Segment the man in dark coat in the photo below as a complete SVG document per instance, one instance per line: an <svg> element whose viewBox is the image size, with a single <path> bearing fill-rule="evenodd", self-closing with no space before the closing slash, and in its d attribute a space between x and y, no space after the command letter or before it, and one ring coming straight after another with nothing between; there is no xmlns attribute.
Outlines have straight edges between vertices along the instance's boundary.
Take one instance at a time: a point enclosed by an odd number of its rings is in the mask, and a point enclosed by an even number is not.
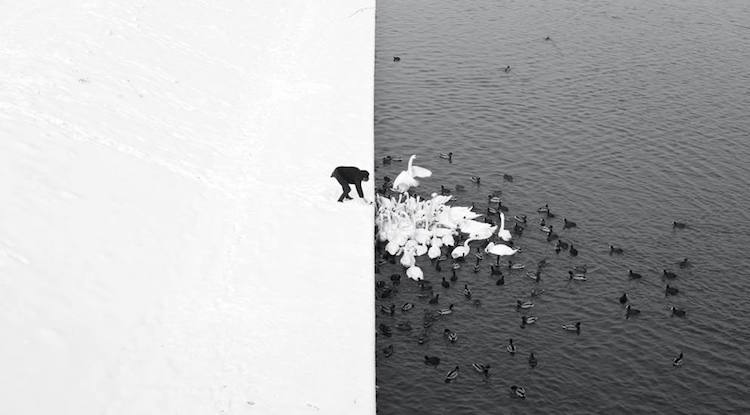
<svg viewBox="0 0 750 415"><path fill-rule="evenodd" d="M337 202L341 202L345 199L353 199L349 196L350 190L351 192L350 184L355 184L357 192L360 198L364 198L361 182L369 180L369 173L356 167L343 166L339 166L332 172L331 177L335 178L342 187L343 192Z"/></svg>

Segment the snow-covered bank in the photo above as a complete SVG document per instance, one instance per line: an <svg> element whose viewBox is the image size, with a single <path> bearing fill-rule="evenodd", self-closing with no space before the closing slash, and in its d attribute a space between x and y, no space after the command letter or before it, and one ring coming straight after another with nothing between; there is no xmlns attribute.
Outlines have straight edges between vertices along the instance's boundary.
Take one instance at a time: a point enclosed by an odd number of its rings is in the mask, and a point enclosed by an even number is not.
<svg viewBox="0 0 750 415"><path fill-rule="evenodd" d="M3 413L358 413L374 413L374 381L372 267L372 205L334 203L340 189L329 174L336 165L347 164L372 170L372 122L374 9L371 1L335 1L316 5L294 0L253 8L242 2L205 3L157 2L115 3L32 1L0 6L0 119L0 199L0 329L4 333L0 356Z"/></svg>

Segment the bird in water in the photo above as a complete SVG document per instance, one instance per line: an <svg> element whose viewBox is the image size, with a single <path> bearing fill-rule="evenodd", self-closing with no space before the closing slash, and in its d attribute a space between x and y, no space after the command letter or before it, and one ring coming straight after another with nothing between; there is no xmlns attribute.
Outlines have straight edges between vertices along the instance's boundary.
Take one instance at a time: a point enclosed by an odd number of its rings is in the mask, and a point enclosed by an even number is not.
<svg viewBox="0 0 750 415"><path fill-rule="evenodd" d="M430 356L425 355L424 357L424 361L426 365L435 366L439 365L440 361L440 357Z"/></svg>
<svg viewBox="0 0 750 415"><path fill-rule="evenodd" d="M429 304L438 304L438 300L440 293L436 294L429 300Z"/></svg>
<svg viewBox="0 0 750 415"><path fill-rule="evenodd" d="M447 339L453 343L457 341L458 337L456 333L446 328L444 331L444 335Z"/></svg>
<svg viewBox="0 0 750 415"><path fill-rule="evenodd" d="M392 331L390 327L382 323L379 326L379 330L381 334L385 335L387 337L391 337Z"/></svg>
<svg viewBox="0 0 750 415"><path fill-rule="evenodd" d="M394 56L393 58L393 62L400 62L401 58L398 56Z"/></svg>
<svg viewBox="0 0 750 415"><path fill-rule="evenodd" d="M523 399L526 399L526 392L524 388L523 387L519 387L513 384L510 388L513 393L514 393L516 397Z"/></svg>
<svg viewBox="0 0 750 415"><path fill-rule="evenodd" d="M409 302L405 303L401 306L402 311L407 311L411 310L414 306L414 304Z"/></svg>
<svg viewBox="0 0 750 415"><path fill-rule="evenodd" d="M623 254L624 252L624 250L622 248L613 246L614 245L610 245L610 254Z"/></svg>
<svg viewBox="0 0 750 415"><path fill-rule="evenodd" d="M529 301L523 302L521 300L517 300L516 309L518 311L522 310L520 309L526 309L531 308L535 305L533 303Z"/></svg>
<svg viewBox="0 0 750 415"><path fill-rule="evenodd" d="M667 283L665 290L665 296L673 295L677 295L679 291L678 289L674 287L670 287L669 283L668 285Z"/></svg>
<svg viewBox="0 0 750 415"><path fill-rule="evenodd" d="M393 353L393 346L392 344L383 349L383 354L384 352L385 357L390 357Z"/></svg>
<svg viewBox="0 0 750 415"><path fill-rule="evenodd" d="M471 176L471 181L477 184L480 184L481 180L482 179L478 176Z"/></svg>
<svg viewBox="0 0 750 415"><path fill-rule="evenodd" d="M577 225L575 222L571 221L569 221L565 218L564 217L564 222L563 229L577 227Z"/></svg>
<svg viewBox="0 0 750 415"><path fill-rule="evenodd" d="M685 317L686 315L686 311L681 309L677 309L676 307L672 306L671 308L671 312L673 316L681 317Z"/></svg>
<svg viewBox="0 0 750 415"><path fill-rule="evenodd" d="M538 361L533 352L531 352L528 359L528 362L531 368L535 368L537 366L538 362Z"/></svg>
<svg viewBox="0 0 750 415"><path fill-rule="evenodd" d="M447 153L440 153L440 158L449 160L449 162L452 162L452 159L453 153L451 152Z"/></svg>
<svg viewBox="0 0 750 415"><path fill-rule="evenodd" d="M514 177L512 175L508 174L503 174L503 178L505 181L512 182L514 181Z"/></svg>
<svg viewBox="0 0 750 415"><path fill-rule="evenodd" d="M390 304L389 306L381 305L380 311L384 313L392 316L394 314L395 310L395 304Z"/></svg>
<svg viewBox="0 0 750 415"><path fill-rule="evenodd" d="M626 293L623 293L623 294L619 299L620 304L626 304L624 303L628 302L628 298Z"/></svg>
<svg viewBox="0 0 750 415"><path fill-rule="evenodd" d="M546 290L542 289L532 289L530 293L531 298L532 297L536 297L541 296L544 292Z"/></svg>
<svg viewBox="0 0 750 415"><path fill-rule="evenodd" d="M673 279L677 278L677 274L674 273L665 269L663 271L663 276L668 279Z"/></svg>
<svg viewBox="0 0 750 415"><path fill-rule="evenodd" d="M437 314L442 315L447 315L452 313L453 311L454 304L450 304L448 308L446 309L442 309L437 311Z"/></svg>
<svg viewBox="0 0 750 415"><path fill-rule="evenodd" d="M580 281L586 281L586 277L585 275L580 273L576 274L569 270L568 272L569 276L569 281L575 280Z"/></svg>
<svg viewBox="0 0 750 415"><path fill-rule="evenodd" d="M452 276L451 274L450 280L453 282L457 281L456 267L455 269L455 267L451 269L452 273Z"/></svg>
<svg viewBox="0 0 750 415"><path fill-rule="evenodd" d="M472 295L472 294L468 286L468 284L465 284L464 292L464 296L468 299L471 299Z"/></svg>
<svg viewBox="0 0 750 415"><path fill-rule="evenodd" d="M636 273L631 270L629 270L629 278L632 279L638 279L642 278L642 275L638 273Z"/></svg>
<svg viewBox="0 0 750 415"><path fill-rule="evenodd" d="M627 305L626 308L626 319L628 319L632 316L636 316L636 315L640 314L640 310L636 309L631 307L631 305Z"/></svg>
<svg viewBox="0 0 750 415"><path fill-rule="evenodd" d="M685 229L687 226L687 224L685 223L674 221L673 222L673 228L680 229Z"/></svg>
<svg viewBox="0 0 750 415"><path fill-rule="evenodd" d="M501 275L499 279L496 281L496 285L504 285L505 281L504 280L504 275L500 274Z"/></svg>
<svg viewBox="0 0 750 415"><path fill-rule="evenodd" d="M506 350L512 355L516 353L516 347L513 343L513 338L509 339L509 344L507 345Z"/></svg>
<svg viewBox="0 0 750 415"><path fill-rule="evenodd" d="M510 65L508 65L504 68L504 72L507 73L508 73L512 70L511 69Z"/></svg>
<svg viewBox="0 0 750 415"><path fill-rule="evenodd" d="M521 328L525 328L526 325L528 325L532 324L536 322L538 318L534 316L522 316L521 321Z"/></svg>
<svg viewBox="0 0 750 415"><path fill-rule="evenodd" d="M456 366L454 369L447 373L445 380L445 383L449 383L455 379L456 379L459 373L459 366Z"/></svg>
<svg viewBox="0 0 750 415"><path fill-rule="evenodd" d="M446 277L442 277L442 281L441 283L442 287L447 289L448 288L450 287L450 283L444 278Z"/></svg>
<svg viewBox="0 0 750 415"><path fill-rule="evenodd" d="M679 261L679 266L682 270L683 269L690 267L692 265L688 262L688 258L683 258L685 259L680 262Z"/></svg>
<svg viewBox="0 0 750 415"><path fill-rule="evenodd" d="M673 359L673 366L677 367L682 365L683 363L683 353L681 352L677 358Z"/></svg>
<svg viewBox="0 0 750 415"><path fill-rule="evenodd" d="M569 251L570 255L575 257L576 256L578 255L578 250L575 248L574 248L573 244L570 244L570 248Z"/></svg>
<svg viewBox="0 0 750 415"><path fill-rule="evenodd" d="M472 367L478 372L483 374L486 377L490 376L489 375L489 370L491 366L489 364L475 363L477 362L473 363L472 362Z"/></svg>
<svg viewBox="0 0 750 415"><path fill-rule="evenodd" d="M576 331L579 335L580 333L580 329L581 323L579 322L574 323L576 324L566 324L562 326L563 329L569 331Z"/></svg>

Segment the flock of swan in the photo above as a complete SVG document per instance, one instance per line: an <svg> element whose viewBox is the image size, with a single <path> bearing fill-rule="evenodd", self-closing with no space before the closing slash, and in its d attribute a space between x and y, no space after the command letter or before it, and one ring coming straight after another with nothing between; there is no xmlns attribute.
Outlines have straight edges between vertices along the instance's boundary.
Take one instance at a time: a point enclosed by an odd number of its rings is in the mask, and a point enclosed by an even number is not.
<svg viewBox="0 0 750 415"><path fill-rule="evenodd" d="M470 241L483 241L483 250L477 249L474 273L478 272L479 261L484 258L483 253L495 256L498 264L492 267L492 275L500 275L497 285L505 284L499 265L502 257L510 257L519 252L520 248L514 248L510 230L506 229L505 218L499 197L490 195L488 201L498 203L498 209L489 208L488 213L498 214L499 224L495 225L492 221L478 221L483 215L473 211L473 207L452 206L448 203L452 201L452 195L432 193L430 198L424 199L409 194L409 190L420 185L418 179L432 177L432 171L415 165L416 154L409 158L406 170L402 171L391 184L390 192L398 195L388 197L381 194L376 195L376 236L378 249L384 249L392 263L399 257L399 262L406 270L406 277L419 282L421 288L429 287L429 282L424 281L424 272L416 263L416 258L426 254L440 271L440 262L448 259L447 252L453 261L452 281L456 281L456 270L471 253ZM551 225L547 225L542 218L540 229L547 234L547 241L558 240L555 249L558 254L563 249L569 250L571 257L579 254L573 245L561 241ZM587 269L584 265L568 272L570 281L585 281ZM435 316L425 319L425 329L437 318L453 312L453 303L446 309L437 311ZM537 271L525 274L538 283L541 278L541 271L546 264L544 259L537 266ZM513 395L524 400L527 394L523 387L514 385L510 387ZM581 322L562 325L562 329L580 334ZM474 362L473 366L476 371L488 376L490 365ZM526 216L515 216L516 225L513 229L516 234L521 234L523 230L518 223L526 223ZM525 315L520 319L522 328L535 322L538 317ZM517 310L526 310L534 306L533 302L517 300ZM459 370L457 366L446 375L445 382L449 383L458 377ZM381 280L378 286L381 298L386 298L391 292ZM627 304L625 310L626 319L637 315L640 311ZM547 204L536 211L547 218L554 217ZM437 366L441 360L437 357L425 356L425 364ZM446 329L444 335L450 342L456 342L458 335ZM390 327L380 323L379 330L382 335L390 336ZM393 315L396 306L392 303L390 307L381 306L381 311ZM524 269L524 264L515 264L508 259L508 269ZM685 311L672 307L672 316L685 317ZM472 295L468 284L464 284L464 296L471 301ZM681 352L673 361L674 366L682 366L683 356ZM623 254L622 249L610 245L610 254ZM563 229L576 227L576 223L565 219ZM667 285L666 295L676 295L677 289ZM537 359L532 352L528 363L533 368L537 363ZM513 355L516 350L511 338L507 350ZM407 311L413 307L413 303L404 303L401 311ZM395 287L400 277L397 273L390 277ZM439 294L435 294L428 303L437 305ZM664 276L670 280L675 274L664 269ZM624 293L619 302L624 305L630 301ZM634 279L641 276L630 269L629 278ZM531 291L531 297L539 296L544 290ZM391 345L389 350L383 350L388 358L393 352ZM675 222L674 228L684 228L684 224ZM443 277L443 287L451 286ZM452 159L452 153L440 158ZM398 329L412 329L407 325ZM497 243L490 240L497 236ZM420 344L426 339L420 337ZM680 266L688 262L686 258Z"/></svg>
<svg viewBox="0 0 750 415"><path fill-rule="evenodd" d="M378 240L385 244L385 250L392 256L400 256L400 264L406 268L406 276L417 281L424 279L424 273L416 264L416 257L427 254L430 259L437 259L441 257L443 247L452 247L450 254L452 259L466 258L470 253L469 242L487 240L497 233L501 240L507 242L511 240L511 234L505 227L505 215L500 211L500 225L476 221L482 215L475 212L469 207L451 206L447 204L453 197L449 195L432 194L430 199L422 200L419 196L413 197L408 194L408 190L419 185L417 178L431 177L432 171L412 164L416 156L412 155L409 160L407 169L401 172L393 182L392 191L400 193L398 197L387 198L381 195L376 198L377 211L375 220ZM519 251L505 244L489 242L484 252L500 257L513 255ZM456 237L460 233L469 236L462 245L456 246Z"/></svg>

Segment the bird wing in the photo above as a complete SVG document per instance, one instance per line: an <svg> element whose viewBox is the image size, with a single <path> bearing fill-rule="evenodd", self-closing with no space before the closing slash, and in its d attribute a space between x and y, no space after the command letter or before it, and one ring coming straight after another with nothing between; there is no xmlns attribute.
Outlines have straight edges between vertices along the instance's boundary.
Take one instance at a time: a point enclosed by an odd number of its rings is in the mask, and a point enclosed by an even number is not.
<svg viewBox="0 0 750 415"><path fill-rule="evenodd" d="M433 174L432 173L431 171L425 168L418 166L413 165L411 168L411 172L414 178L415 177L424 178L429 177Z"/></svg>

